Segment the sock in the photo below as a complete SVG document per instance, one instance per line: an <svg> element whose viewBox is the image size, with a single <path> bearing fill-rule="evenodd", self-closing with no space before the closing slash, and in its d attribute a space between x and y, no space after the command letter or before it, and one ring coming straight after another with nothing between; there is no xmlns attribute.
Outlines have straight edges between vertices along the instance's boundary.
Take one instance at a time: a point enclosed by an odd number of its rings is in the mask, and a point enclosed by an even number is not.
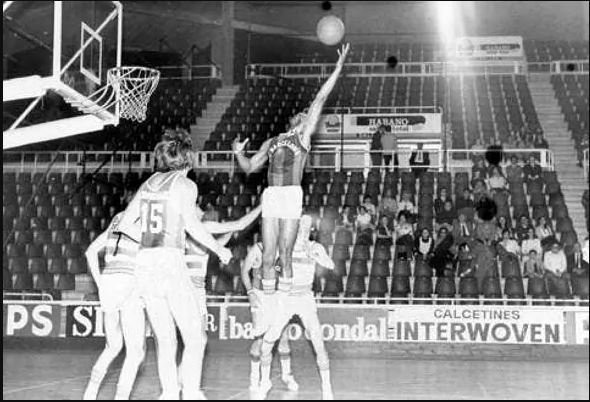
<svg viewBox="0 0 590 402"><path fill-rule="evenodd" d="M250 380L250 384L258 386L258 385L260 381L260 371L261 367L260 360L256 360L252 359L251 362Z"/></svg>
<svg viewBox="0 0 590 402"><path fill-rule="evenodd" d="M262 285L263 291L265 295L271 295L275 293L276 282L275 279L262 279Z"/></svg>
<svg viewBox="0 0 590 402"><path fill-rule="evenodd" d="M261 356L260 365L260 380L261 384L264 383L270 383L271 364L272 362L272 353L268 354L268 355L264 354Z"/></svg>
<svg viewBox="0 0 590 402"><path fill-rule="evenodd" d="M280 356L281 372L281 374L283 378L287 376L291 375L291 359L289 354L285 354Z"/></svg>
<svg viewBox="0 0 590 402"><path fill-rule="evenodd" d="M331 386L330 379L330 370L328 369L322 369L324 370L320 370L320 375L322 384L324 385Z"/></svg>
<svg viewBox="0 0 590 402"><path fill-rule="evenodd" d="M288 293L290 292L292 285L292 278L279 278L278 289L279 292Z"/></svg>

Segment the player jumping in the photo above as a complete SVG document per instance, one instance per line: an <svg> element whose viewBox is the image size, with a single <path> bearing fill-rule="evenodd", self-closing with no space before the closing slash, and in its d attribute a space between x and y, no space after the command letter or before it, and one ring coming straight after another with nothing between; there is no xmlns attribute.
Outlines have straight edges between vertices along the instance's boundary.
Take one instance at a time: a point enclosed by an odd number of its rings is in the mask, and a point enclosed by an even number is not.
<svg viewBox="0 0 590 402"><path fill-rule="evenodd" d="M305 215L301 218L293 254L293 262L294 268L293 285L289 294L285 299L283 309L272 317L270 327L263 337L263 342L261 348L261 372L260 391L265 397L272 386L270 376L272 357L272 348L293 315L299 315L308 337L311 341L315 351L317 364L320 372L322 387L322 398L326 400L333 400L333 394L330 380L329 361L323 340L321 327L318 316L316 303L312 289L317 264L328 269L334 269L334 263L322 245L314 241L309 240L312 223L312 219L309 215Z"/></svg>
<svg viewBox="0 0 590 402"><path fill-rule="evenodd" d="M97 237L87 249L86 254L89 269L98 288L101 305L104 315L105 348L99 357L92 370L90 379L83 396L83 400L96 400L99 389L110 365L125 345L126 353L119 379L115 396L115 400L128 400L139 368L144 357L145 335L145 316L142 302L137 291L134 274L139 244L118 231L118 225L122 217L122 212L114 217L106 231ZM99 267L98 253L105 248L105 266L101 274Z"/></svg>
<svg viewBox="0 0 590 402"><path fill-rule="evenodd" d="M276 286L274 278L273 269L278 248L282 271L278 287L279 293L283 295L289 292L293 276L291 256L298 230L299 219L302 213L303 192L300 185L306 161L311 145L311 137L319 120L323 106L334 87L343 67L350 45L346 44L338 52L339 58L333 73L321 88L307 113L300 113L290 119L290 130L264 142L256 154L250 158L244 157L244 148L249 139L240 142L237 138L232 146L240 167L248 174L261 169L269 160L268 177L269 187L265 189L262 195L262 237L264 246L263 253L263 274L262 285L265 295L274 295ZM264 303L275 304L265 296Z"/></svg>
<svg viewBox="0 0 590 402"><path fill-rule="evenodd" d="M218 255L222 263L228 263L232 256L231 251L219 245L200 220L195 207L198 195L197 186L185 176L193 164L192 144L188 132L167 132L156 146L155 151L157 170L140 188L136 196L128 207L120 227L122 231L140 242L136 273L148 316L158 344L158 371L162 387L161 399L178 399L180 391L179 384L183 384L183 399L203 399L200 389L200 381L195 381L195 373L199 373L203 358L201 309L190 280L184 257L187 234L204 247ZM174 322L178 326L184 343L183 357L178 371L176 365L176 335ZM136 230L134 223L140 221L140 230Z"/></svg>
<svg viewBox="0 0 590 402"><path fill-rule="evenodd" d="M262 243L259 242L252 246L248 253L244 263L241 269L241 277L248 294L251 310L253 329L255 339L250 348L251 363L250 380L250 390L258 393L260 385L260 363L263 329L266 326L260 322L264 320L261 302L262 293L261 289L262 283L261 266L262 268ZM297 391L299 387L292 374L291 367L291 352L289 344L287 327L283 331L279 340L278 350L281 364L281 378L290 391ZM249 276L252 271L252 278Z"/></svg>

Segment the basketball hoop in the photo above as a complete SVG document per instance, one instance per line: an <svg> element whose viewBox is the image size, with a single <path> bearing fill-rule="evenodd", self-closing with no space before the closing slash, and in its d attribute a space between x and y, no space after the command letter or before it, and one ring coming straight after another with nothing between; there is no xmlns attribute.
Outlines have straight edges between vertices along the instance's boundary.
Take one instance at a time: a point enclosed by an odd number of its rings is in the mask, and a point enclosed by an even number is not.
<svg viewBox="0 0 590 402"><path fill-rule="evenodd" d="M139 122L143 122L146 118L147 107L150 97L157 86L160 76L160 71L153 69L144 67L132 66L123 66L109 69L107 75L107 85L92 94L84 101L71 103L85 113L97 113L109 108L118 102L118 117Z"/></svg>

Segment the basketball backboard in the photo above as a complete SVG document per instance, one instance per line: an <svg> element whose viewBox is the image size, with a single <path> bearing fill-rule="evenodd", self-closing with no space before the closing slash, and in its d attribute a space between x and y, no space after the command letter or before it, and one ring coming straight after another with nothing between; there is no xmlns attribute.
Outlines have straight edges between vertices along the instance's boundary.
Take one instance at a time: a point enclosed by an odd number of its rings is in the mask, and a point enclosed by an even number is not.
<svg viewBox="0 0 590 402"><path fill-rule="evenodd" d="M55 124L56 130L49 129L51 121L43 122L47 140L86 132L90 126L94 128L110 124L118 124L118 102L114 102L106 108L91 108L92 112L88 113L88 106L100 101L91 95L107 85L107 71L111 68L121 66L122 39L122 4L117 1L16 1L3 3L3 49L5 56L5 67L3 86L3 102L42 97L49 91L57 93L76 108L83 105L87 106L83 112L97 117L96 125L76 124L74 119L69 125L73 128L63 132L63 124ZM26 139L17 137L22 114L4 134L4 148L31 143Z"/></svg>

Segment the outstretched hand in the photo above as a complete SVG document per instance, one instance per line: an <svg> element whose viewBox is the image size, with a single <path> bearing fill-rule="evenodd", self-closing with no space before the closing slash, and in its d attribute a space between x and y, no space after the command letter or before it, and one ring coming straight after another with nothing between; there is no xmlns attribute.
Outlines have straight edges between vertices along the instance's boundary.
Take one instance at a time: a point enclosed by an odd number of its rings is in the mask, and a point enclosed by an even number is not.
<svg viewBox="0 0 590 402"><path fill-rule="evenodd" d="M345 43L347 44L342 45L341 49L337 50L339 57L337 64L338 66L342 66L350 49L350 43Z"/></svg>
<svg viewBox="0 0 590 402"><path fill-rule="evenodd" d="M238 137L236 137L232 144L232 149L235 155L236 154L243 152L247 143L248 143L249 139L247 137L244 141L240 142Z"/></svg>

